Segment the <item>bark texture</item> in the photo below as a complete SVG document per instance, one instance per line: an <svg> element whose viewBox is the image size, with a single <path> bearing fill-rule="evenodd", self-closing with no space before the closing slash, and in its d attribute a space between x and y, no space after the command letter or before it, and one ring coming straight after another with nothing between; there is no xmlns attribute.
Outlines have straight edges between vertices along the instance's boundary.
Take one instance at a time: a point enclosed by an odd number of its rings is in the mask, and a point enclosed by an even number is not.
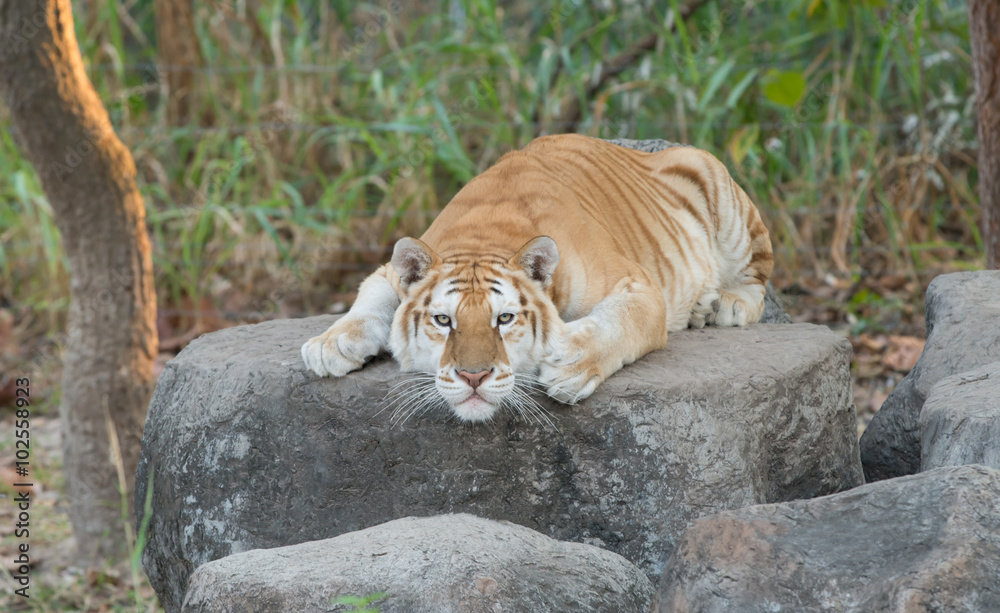
<svg viewBox="0 0 1000 613"><path fill-rule="evenodd" d="M979 191L982 209L982 233L988 269L1000 269L1000 4L995 0L968 0L971 48L978 95L979 179Z"/></svg>
<svg viewBox="0 0 1000 613"><path fill-rule="evenodd" d="M165 73L168 90L167 112L167 123L174 126L187 124L191 122L195 76L194 70L202 66L203 62L194 25L192 6L192 0L156 0L154 7L156 19L156 30L158 54Z"/></svg>
<svg viewBox="0 0 1000 613"><path fill-rule="evenodd" d="M143 201L136 184L136 169L130 153L114 134L107 112L85 73L75 34L70 0L0 0L0 94L9 111L16 140L37 172L52 207L71 269L71 300L60 409L69 512L80 552L88 558L119 554L124 545L119 473L123 474L131 493L145 413L153 383L153 361L157 351L155 292Z"/></svg>

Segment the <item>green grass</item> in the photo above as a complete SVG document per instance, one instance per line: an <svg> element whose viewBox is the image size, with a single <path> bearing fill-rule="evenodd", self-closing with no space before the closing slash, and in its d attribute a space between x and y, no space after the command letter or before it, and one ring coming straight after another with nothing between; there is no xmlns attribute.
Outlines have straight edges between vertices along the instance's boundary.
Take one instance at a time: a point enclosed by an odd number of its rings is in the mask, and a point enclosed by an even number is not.
<svg viewBox="0 0 1000 613"><path fill-rule="evenodd" d="M336 598L331 601L331 605L342 605L350 608L342 610L348 613L379 613L379 609L373 605L389 596L386 592L379 592L362 597L358 596L345 596Z"/></svg>
<svg viewBox="0 0 1000 613"><path fill-rule="evenodd" d="M632 8L610 13L582 0L537 3L476 1L367 4L289 0L196 3L196 27L206 68L197 74L193 125L168 126L152 63L158 61L152 1L130 2L126 20L115 1L77 5L77 32L91 77L137 163L147 206L161 308L196 319L207 306L267 316L325 310L332 292L352 290L400 235L419 234L455 191L511 148L521 147L538 134L565 131L559 112L576 99L584 108L578 131L601 137L665 138L694 144L719 154L765 214L778 255L780 286L804 274L868 275L890 271L918 275L956 261L980 262L982 245L976 227L973 85L964 2L932 0L894 5L874 0L843 2L819 0L709 2L671 34L661 11ZM1 293L38 317L46 330L59 327L66 308L66 266L51 213L32 170L6 133L0 138ZM587 100L587 85L598 67L648 33L663 34L662 45Z"/></svg>

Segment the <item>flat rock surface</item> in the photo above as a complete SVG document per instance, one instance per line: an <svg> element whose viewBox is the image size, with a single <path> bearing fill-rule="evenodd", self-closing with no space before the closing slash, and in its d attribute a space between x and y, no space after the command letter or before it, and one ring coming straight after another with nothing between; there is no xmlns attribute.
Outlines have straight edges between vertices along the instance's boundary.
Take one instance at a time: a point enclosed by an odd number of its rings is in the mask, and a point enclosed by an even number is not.
<svg viewBox="0 0 1000 613"><path fill-rule="evenodd" d="M341 379L319 378L307 371L298 353L301 343L332 325L332 315L225 329L199 338L165 366L149 409L137 479L137 497L151 484L153 511L143 565L167 612L179 610L191 573L203 563L249 549L270 548L333 537L403 517L460 512L521 524L558 540L593 544L620 554L655 579L689 520L701 515L753 504L819 496L862 484L849 370L850 344L823 327L806 324L756 325L745 328L689 330L671 334L667 348L649 355L611 377L589 398L573 408L539 397L551 413L552 427L505 413L481 426L457 423L443 407L394 426L382 399L391 387L410 378L385 358Z"/></svg>
<svg viewBox="0 0 1000 613"><path fill-rule="evenodd" d="M490 613L497 612L550 613L555 611L645 613L654 588L643 572L620 556L594 546L557 541L516 524L487 520L464 513L426 518L404 518L334 538L286 547L240 553L200 566L192 577L182 611L202 613L228 613L238 611L317 613L331 611L331 602L342 597L387 594L374 605L383 613Z"/></svg>
<svg viewBox="0 0 1000 613"><path fill-rule="evenodd" d="M862 613L977 612L1000 611L1000 471L981 466L947 467L912 476L879 482L820 499L751 507L702 517L688 530L663 573L651 612L715 613L816 612Z"/></svg>
<svg viewBox="0 0 1000 613"><path fill-rule="evenodd" d="M861 438L860 445L866 480L870 482L915 473L921 469L921 450L919 423L921 409L932 387L941 379L1000 360L1000 271L980 271L948 274L936 277L928 287L926 299L927 342L917 364L896 387L876 414Z"/></svg>
<svg viewBox="0 0 1000 613"><path fill-rule="evenodd" d="M981 464L1000 469L1000 360L976 369L942 379L932 389L922 408L920 417L921 459L921 470L969 464Z"/></svg>

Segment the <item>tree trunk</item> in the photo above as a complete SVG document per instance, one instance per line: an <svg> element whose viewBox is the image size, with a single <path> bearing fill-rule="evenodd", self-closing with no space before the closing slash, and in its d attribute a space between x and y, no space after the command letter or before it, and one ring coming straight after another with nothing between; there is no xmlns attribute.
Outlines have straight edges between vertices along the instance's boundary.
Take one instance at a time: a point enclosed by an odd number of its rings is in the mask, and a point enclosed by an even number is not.
<svg viewBox="0 0 1000 613"><path fill-rule="evenodd" d="M978 93L979 189L982 211L982 235L986 256L987 269L1000 269L1000 3L995 0L968 0L970 36L975 78Z"/></svg>
<svg viewBox="0 0 1000 613"><path fill-rule="evenodd" d="M146 232L143 200L137 188L135 164L129 152L114 134L106 111L86 74L75 35L70 0L0 0L0 96L8 107L17 141L37 172L52 207L70 265L71 297L60 409L69 515L81 554L92 560L123 553L126 544L123 511L131 515L132 490L146 408L152 390L154 358L157 352L156 307L149 239ZM124 497L119 488L118 469L124 472L127 492Z"/></svg>
<svg viewBox="0 0 1000 613"><path fill-rule="evenodd" d="M164 68L168 90L167 113L168 124L172 126L185 125L191 122L192 107L195 102L193 94L195 79L195 70L202 67L203 62L194 25L192 9L192 0L155 0L154 8L156 20L157 48L160 61Z"/></svg>

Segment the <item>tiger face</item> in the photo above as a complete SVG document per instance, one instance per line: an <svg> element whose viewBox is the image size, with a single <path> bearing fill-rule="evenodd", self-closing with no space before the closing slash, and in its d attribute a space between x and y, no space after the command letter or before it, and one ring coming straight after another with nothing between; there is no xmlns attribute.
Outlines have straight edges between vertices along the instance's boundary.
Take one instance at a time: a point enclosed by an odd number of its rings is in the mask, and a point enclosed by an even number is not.
<svg viewBox="0 0 1000 613"><path fill-rule="evenodd" d="M556 325L562 324L557 311L545 291L559 258L555 243L549 237L536 237L510 259L486 254L440 258L425 244L415 239L403 239L396 245L392 261L405 294L393 318L389 346L402 370L432 375L434 390L422 389L424 396L436 394L446 402L459 420L473 422L489 421L500 408L510 407L520 411L536 408L527 394Z"/></svg>

